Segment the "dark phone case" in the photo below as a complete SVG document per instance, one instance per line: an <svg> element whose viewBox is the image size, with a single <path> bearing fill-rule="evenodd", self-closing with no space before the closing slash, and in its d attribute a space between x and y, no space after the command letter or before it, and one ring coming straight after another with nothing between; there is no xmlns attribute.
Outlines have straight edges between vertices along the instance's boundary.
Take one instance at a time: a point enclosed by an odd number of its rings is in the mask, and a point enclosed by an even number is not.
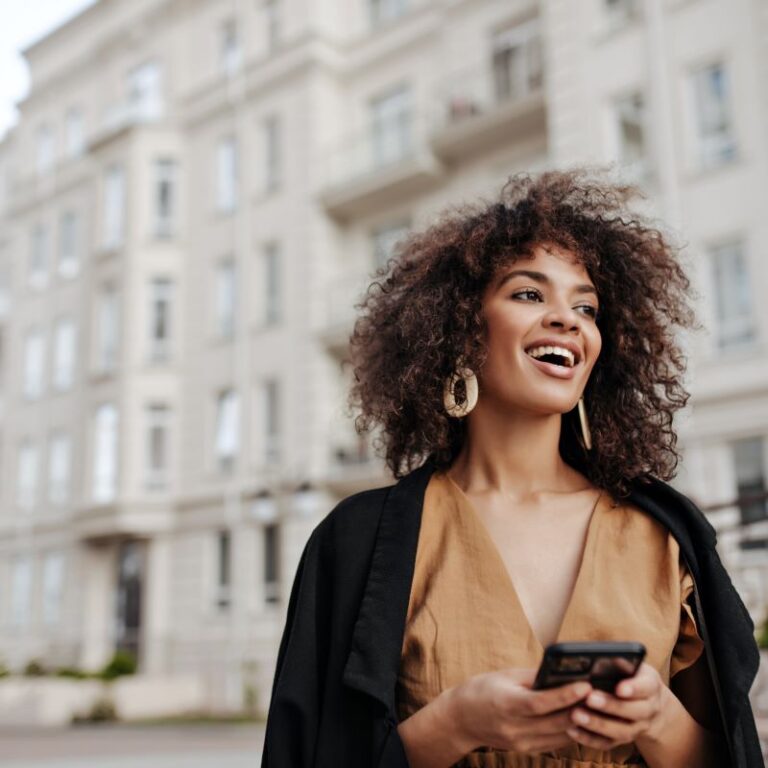
<svg viewBox="0 0 768 768"><path fill-rule="evenodd" d="M588 680L593 687L611 693L619 681L635 674L646 654L646 649L642 643L632 642L568 642L549 645L546 650L533 685L534 690L556 687L581 680ZM621 668L621 661L625 663L626 669Z"/></svg>

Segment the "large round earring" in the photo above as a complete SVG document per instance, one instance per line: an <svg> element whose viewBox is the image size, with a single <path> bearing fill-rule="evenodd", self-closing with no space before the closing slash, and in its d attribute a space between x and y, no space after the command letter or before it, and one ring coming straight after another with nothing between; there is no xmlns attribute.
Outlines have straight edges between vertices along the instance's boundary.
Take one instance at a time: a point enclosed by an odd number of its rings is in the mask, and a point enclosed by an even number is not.
<svg viewBox="0 0 768 768"><path fill-rule="evenodd" d="M465 367L459 369L448 377L445 381L443 393L443 401L445 409L451 417L460 418L465 416L471 412L477 403L479 391L477 377L471 369ZM465 389L465 398L460 404L456 402L455 391L455 386L461 379L464 383Z"/></svg>
<svg viewBox="0 0 768 768"><path fill-rule="evenodd" d="M579 418L584 444L587 450L592 450L592 444L591 435L583 396L578 400L578 410Z"/></svg>

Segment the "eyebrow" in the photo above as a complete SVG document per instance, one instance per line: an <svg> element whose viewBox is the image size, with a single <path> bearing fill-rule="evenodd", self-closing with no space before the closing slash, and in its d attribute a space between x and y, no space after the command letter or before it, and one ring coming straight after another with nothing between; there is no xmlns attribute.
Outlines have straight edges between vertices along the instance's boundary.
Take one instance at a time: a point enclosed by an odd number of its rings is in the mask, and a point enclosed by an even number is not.
<svg viewBox="0 0 768 768"><path fill-rule="evenodd" d="M498 289L501 289L508 281L517 276L524 276L536 281L547 285L551 285L552 281L546 274L540 272L529 270L521 269L511 271L505 275L498 283ZM597 290L593 285L587 284L581 284L574 287L575 293L591 293L597 296Z"/></svg>

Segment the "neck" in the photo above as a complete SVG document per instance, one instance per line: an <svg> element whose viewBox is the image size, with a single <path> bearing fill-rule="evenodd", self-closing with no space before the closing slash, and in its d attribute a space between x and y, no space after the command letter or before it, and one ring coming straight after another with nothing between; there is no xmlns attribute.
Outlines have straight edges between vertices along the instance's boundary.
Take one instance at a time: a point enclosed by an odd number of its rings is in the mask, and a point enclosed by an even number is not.
<svg viewBox="0 0 768 768"><path fill-rule="evenodd" d="M541 414L492 408L487 401L479 405L467 418L466 442L451 468L451 475L464 490L480 493L494 491L520 499L534 500L543 494L578 491L589 487L584 477L565 462L560 455L559 446L562 418L560 414Z"/></svg>

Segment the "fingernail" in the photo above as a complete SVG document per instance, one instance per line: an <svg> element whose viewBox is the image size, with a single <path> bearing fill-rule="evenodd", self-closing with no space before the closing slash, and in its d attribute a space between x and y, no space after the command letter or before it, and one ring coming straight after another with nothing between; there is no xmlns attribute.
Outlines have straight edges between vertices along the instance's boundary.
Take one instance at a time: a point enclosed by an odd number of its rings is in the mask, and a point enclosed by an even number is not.
<svg viewBox="0 0 768 768"><path fill-rule="evenodd" d="M574 740L578 738L579 734L579 733L578 729L574 728L568 728L567 730L567 734Z"/></svg>
<svg viewBox="0 0 768 768"><path fill-rule="evenodd" d="M589 716L585 713L577 709L574 713L574 719L578 722L582 724L587 724L589 721Z"/></svg>
<svg viewBox="0 0 768 768"><path fill-rule="evenodd" d="M576 695L579 697L583 697L587 695L591 690L591 685L587 683L580 683L574 687L575 696Z"/></svg>
<svg viewBox="0 0 768 768"><path fill-rule="evenodd" d="M604 706L606 702L605 698L602 694L594 693L589 696L587 703L592 706L599 707Z"/></svg>
<svg viewBox="0 0 768 768"><path fill-rule="evenodd" d="M633 689L631 685L625 685L620 688L620 692L622 696L623 695L628 696L632 694L633 690Z"/></svg>

